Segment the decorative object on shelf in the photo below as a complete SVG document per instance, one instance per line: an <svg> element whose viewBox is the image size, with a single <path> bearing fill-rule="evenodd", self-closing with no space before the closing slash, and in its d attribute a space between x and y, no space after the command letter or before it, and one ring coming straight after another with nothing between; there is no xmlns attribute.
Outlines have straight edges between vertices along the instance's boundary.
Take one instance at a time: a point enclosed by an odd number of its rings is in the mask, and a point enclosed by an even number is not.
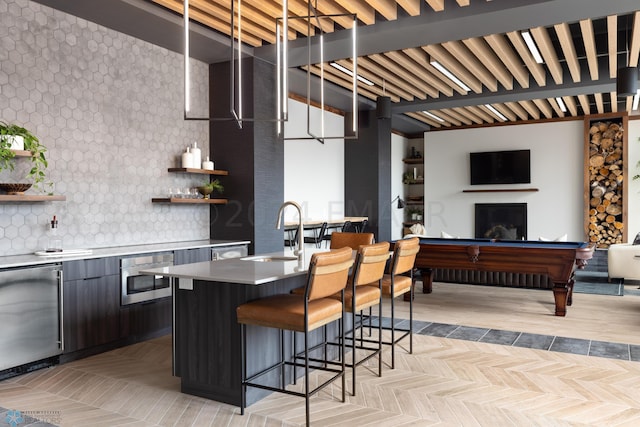
<svg viewBox="0 0 640 427"><path fill-rule="evenodd" d="M212 161L210 161L209 156L206 156L206 160L202 162L202 169L207 170L214 170L214 162Z"/></svg>
<svg viewBox="0 0 640 427"><path fill-rule="evenodd" d="M199 193L203 195L205 200L210 198L210 194L216 191L220 193L224 192L224 187L217 178L209 183L205 181L205 183L197 188Z"/></svg>
<svg viewBox="0 0 640 427"><path fill-rule="evenodd" d="M30 188L31 188L32 184L28 183L0 183L0 190L4 191L9 195L21 195Z"/></svg>
<svg viewBox="0 0 640 427"><path fill-rule="evenodd" d="M51 226L49 230L47 241L47 247L45 248L45 252L50 253L55 253L63 251L62 246L62 240L58 233L58 222L56 217L54 214L52 221L50 222Z"/></svg>
<svg viewBox="0 0 640 427"><path fill-rule="evenodd" d="M27 174L26 178L33 181L33 187L41 190L50 192L53 186L52 182L46 180L46 176L45 171L49 165L45 155L47 148L39 142L38 138L25 128L18 125L4 122L0 122L0 170L7 169L14 170L14 159L16 156L15 148L12 148L15 136L21 137L24 150L31 152L32 167Z"/></svg>
<svg viewBox="0 0 640 427"><path fill-rule="evenodd" d="M197 147L197 142L194 141L193 146L191 149L192 159L192 167L195 168L200 168L202 163L201 158L201 149Z"/></svg>
<svg viewBox="0 0 640 427"><path fill-rule="evenodd" d="M197 167L193 162L193 155L191 152L191 148L187 147L185 152L182 154L181 161L182 168L192 168Z"/></svg>
<svg viewBox="0 0 640 427"><path fill-rule="evenodd" d="M405 207L406 204L404 200L398 195L397 197L393 199L391 203L395 202L397 199L397 203L396 207L397 209L401 209Z"/></svg>

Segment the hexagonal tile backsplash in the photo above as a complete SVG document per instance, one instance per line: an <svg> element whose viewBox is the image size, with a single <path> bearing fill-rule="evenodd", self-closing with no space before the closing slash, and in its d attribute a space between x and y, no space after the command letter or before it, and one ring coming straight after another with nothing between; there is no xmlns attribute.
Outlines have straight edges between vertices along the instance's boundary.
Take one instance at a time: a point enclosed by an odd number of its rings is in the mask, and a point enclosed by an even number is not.
<svg viewBox="0 0 640 427"><path fill-rule="evenodd" d="M55 186L54 193L67 196L66 202L22 203L0 203L0 256L30 253L44 248L50 220L55 214L59 221L59 231L65 248L96 248L134 244L209 239L209 208L201 205L174 205L152 204L151 197L165 196L170 188L192 187L204 180L203 176L167 173L169 167L179 166L177 159L187 146L197 141L206 156L208 149L208 122L183 121L183 60L181 55L28 0L0 0L0 120L17 123L31 130L48 149L49 166L47 173ZM195 113L208 114L208 65L192 60L192 95ZM0 182L19 182L28 171L29 159L18 159L15 171L0 171Z"/></svg>

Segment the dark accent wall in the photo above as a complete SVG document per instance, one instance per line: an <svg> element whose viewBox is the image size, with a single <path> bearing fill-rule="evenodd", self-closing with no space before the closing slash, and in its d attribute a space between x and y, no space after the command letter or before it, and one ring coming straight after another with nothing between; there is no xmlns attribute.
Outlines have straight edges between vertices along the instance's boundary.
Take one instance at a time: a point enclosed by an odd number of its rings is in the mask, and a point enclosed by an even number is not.
<svg viewBox="0 0 640 427"><path fill-rule="evenodd" d="M235 121L210 121L210 148L216 169L229 170L229 175L221 178L225 187L224 197L229 199L228 205L211 206L211 239L246 239L252 242L249 248L249 253L262 253L282 250L284 237L282 230L275 230L276 216L284 197L284 146L282 138L278 137L275 122L261 121L244 121L241 130ZM243 62L243 117L273 118L276 113L275 84L275 74L271 65L253 58L245 58ZM214 117L230 117L230 95L231 83L229 62L210 65L210 114Z"/></svg>
<svg viewBox="0 0 640 427"><path fill-rule="evenodd" d="M377 118L376 110L359 112L359 131L358 138L353 140L345 140L345 216L369 216L368 231L373 232L377 241L391 240L391 120L387 118ZM347 114L344 126L348 126L351 121ZM345 135L350 134L349 130L345 128Z"/></svg>

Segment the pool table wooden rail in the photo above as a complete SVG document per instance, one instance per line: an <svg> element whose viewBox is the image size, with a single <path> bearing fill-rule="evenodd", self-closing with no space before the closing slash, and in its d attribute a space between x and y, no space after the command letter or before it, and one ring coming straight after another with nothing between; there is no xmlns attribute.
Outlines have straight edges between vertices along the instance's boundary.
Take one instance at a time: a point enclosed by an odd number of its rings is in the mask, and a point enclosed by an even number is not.
<svg viewBox="0 0 640 427"><path fill-rule="evenodd" d="M548 276L554 284L553 291L555 302L555 316L566 316L566 307L571 305L575 270L584 268L593 255L595 245L590 243L576 242L536 242L496 241L464 239L447 242L436 238L421 240L420 252L416 256L415 267L421 271L423 282L423 293L432 293L433 272L434 268L472 270L513 273L539 274Z"/></svg>

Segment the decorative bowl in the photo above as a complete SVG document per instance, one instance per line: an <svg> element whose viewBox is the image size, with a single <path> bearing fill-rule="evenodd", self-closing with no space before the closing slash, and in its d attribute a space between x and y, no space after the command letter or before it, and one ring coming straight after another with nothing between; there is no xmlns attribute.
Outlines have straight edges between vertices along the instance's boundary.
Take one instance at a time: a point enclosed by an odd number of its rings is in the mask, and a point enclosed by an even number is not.
<svg viewBox="0 0 640 427"><path fill-rule="evenodd" d="M10 195L21 195L30 188L33 184L25 183L0 183L0 189Z"/></svg>
<svg viewBox="0 0 640 427"><path fill-rule="evenodd" d="M204 199L209 199L211 194L213 190L211 187L205 186L201 186L197 187L198 192L203 195Z"/></svg>

